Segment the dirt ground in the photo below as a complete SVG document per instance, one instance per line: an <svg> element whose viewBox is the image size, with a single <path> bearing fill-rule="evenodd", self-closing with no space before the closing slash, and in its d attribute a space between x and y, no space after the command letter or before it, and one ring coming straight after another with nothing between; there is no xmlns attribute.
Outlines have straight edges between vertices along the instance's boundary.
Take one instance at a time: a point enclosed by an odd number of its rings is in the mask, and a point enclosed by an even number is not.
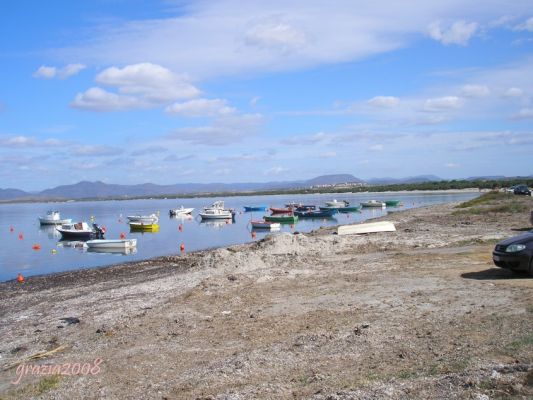
<svg viewBox="0 0 533 400"><path fill-rule="evenodd" d="M66 399L92 398L121 399L372 399L439 398L446 399L533 398L533 279L494 267L490 254L497 240L518 234L530 226L529 213L458 213L452 203L394 213L382 219L394 221L398 231L360 236L337 236L331 228L308 234L278 234L254 243L104 268L31 278L24 283L8 282L0 285L0 399L23 398ZM71 375L48 375L57 364ZM29 357L44 351L53 351L38 358ZM532 198L522 200L533 208Z"/></svg>

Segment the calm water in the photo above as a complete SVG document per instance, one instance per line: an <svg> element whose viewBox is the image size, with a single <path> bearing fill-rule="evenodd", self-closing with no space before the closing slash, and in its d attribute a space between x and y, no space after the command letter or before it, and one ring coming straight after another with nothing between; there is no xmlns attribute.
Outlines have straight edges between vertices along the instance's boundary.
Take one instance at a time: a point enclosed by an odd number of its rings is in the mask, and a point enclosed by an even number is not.
<svg viewBox="0 0 533 400"><path fill-rule="evenodd" d="M456 194L386 194L292 195L216 198L176 199L55 203L9 204L0 205L0 281L14 279L19 272L26 276L101 266L179 253L181 243L189 251L249 242L253 240L249 223L251 219L261 219L265 212L243 213L243 205L264 205L280 207L291 201L320 205L331 199L347 200L354 204L371 199L400 199L404 207L387 208L390 210L400 210L432 204L467 200L476 197L477 193ZM78 242L63 242L53 226L41 227L37 218L51 209L60 211L62 218L72 218L74 222L87 221L93 216L96 223L107 228L106 239L118 238L122 232L129 238L137 238L137 250L129 254L114 254L90 252ZM300 220L295 226L283 225L281 232L307 232L323 226L361 221L386 214L387 210L364 208L362 212L339 214L329 219ZM238 212L234 222L216 221L201 222L197 214L203 207L211 204L216 200L224 200L227 208L235 208ZM126 215L146 215L160 211L159 232L153 233L130 232ZM167 210L181 206L196 208L191 219L170 217ZM257 231L256 240L263 237L268 233ZM36 244L40 245L40 250L31 249ZM178 229L181 223L182 231Z"/></svg>

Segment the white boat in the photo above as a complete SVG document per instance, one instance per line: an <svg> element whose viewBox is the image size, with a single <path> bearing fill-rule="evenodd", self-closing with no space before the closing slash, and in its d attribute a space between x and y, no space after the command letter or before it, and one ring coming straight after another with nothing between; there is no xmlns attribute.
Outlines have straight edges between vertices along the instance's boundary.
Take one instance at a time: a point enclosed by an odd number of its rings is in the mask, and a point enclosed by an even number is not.
<svg viewBox="0 0 533 400"><path fill-rule="evenodd" d="M144 224L156 224L158 221L158 217L156 214L152 214L148 216L137 215L133 215L127 216L127 219L131 222L138 222Z"/></svg>
<svg viewBox="0 0 533 400"><path fill-rule="evenodd" d="M72 223L64 224L56 228L58 232L60 232L63 238L68 238L89 239L93 237L102 237L104 233L102 229L95 224L92 226L85 222L80 222L76 223Z"/></svg>
<svg viewBox="0 0 533 400"><path fill-rule="evenodd" d="M366 202L361 202L361 206L364 207L384 208L386 207L386 203L380 201L374 200L370 200Z"/></svg>
<svg viewBox="0 0 533 400"><path fill-rule="evenodd" d="M68 224L72 222L72 219L61 219L59 211L48 211L46 215L44 216L39 217L40 224L43 225L55 225Z"/></svg>
<svg viewBox="0 0 533 400"><path fill-rule="evenodd" d="M233 218L233 214L232 210L224 209L224 201L217 201L210 207L205 207L203 211L199 214L202 219L229 219Z"/></svg>
<svg viewBox="0 0 533 400"><path fill-rule="evenodd" d="M335 208L341 208L345 207L349 205L349 202L345 201L337 201L335 198L333 201L329 201L325 203L328 207Z"/></svg>
<svg viewBox="0 0 533 400"><path fill-rule="evenodd" d="M182 205L181 208L169 210L169 214L172 216L176 216L185 215L191 214L194 210L194 208L184 208Z"/></svg>
<svg viewBox="0 0 533 400"><path fill-rule="evenodd" d="M135 247L137 243L137 239L108 239L110 240L102 239L97 239L93 240L88 240L86 243L89 248L104 249L123 249L128 248Z"/></svg>
<svg viewBox="0 0 533 400"><path fill-rule="evenodd" d="M252 228L257 229L274 230L278 230L281 228L281 224L276 222L264 221L250 221Z"/></svg>
<svg viewBox="0 0 533 400"><path fill-rule="evenodd" d="M98 248L90 247L92 248L86 247L86 251L90 253L99 253L110 254L123 255L136 254L137 252L137 248L135 247L119 248Z"/></svg>
<svg viewBox="0 0 533 400"><path fill-rule="evenodd" d="M395 225L389 221L377 221L379 222L363 223L351 225L345 225L337 227L337 234L340 235L357 234L361 234L381 232L391 232L396 231Z"/></svg>

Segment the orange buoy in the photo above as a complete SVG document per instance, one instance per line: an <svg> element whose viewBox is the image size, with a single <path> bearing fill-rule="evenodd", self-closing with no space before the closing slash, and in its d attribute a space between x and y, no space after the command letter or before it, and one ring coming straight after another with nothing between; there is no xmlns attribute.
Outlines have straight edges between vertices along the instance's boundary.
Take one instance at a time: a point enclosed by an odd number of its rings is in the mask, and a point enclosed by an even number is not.
<svg viewBox="0 0 533 400"><path fill-rule="evenodd" d="M23 240L23 234L21 233L19 233L18 238L19 240Z"/></svg>
<svg viewBox="0 0 533 400"><path fill-rule="evenodd" d="M178 229L180 231L184 230L183 229L182 224L179 224Z"/></svg>
<svg viewBox="0 0 533 400"><path fill-rule="evenodd" d="M105 226L102 226L101 229L102 233L104 233L105 234L107 230Z"/></svg>
<svg viewBox="0 0 533 400"><path fill-rule="evenodd" d="M41 245L39 244L34 244L32 247L33 250L39 250L41 249Z"/></svg>
<svg viewBox="0 0 533 400"><path fill-rule="evenodd" d="M181 252L185 251L185 245L182 243L180 246L180 251L183 251Z"/></svg>
<svg viewBox="0 0 533 400"><path fill-rule="evenodd" d="M251 236L254 240L256 237L256 232L252 232L251 235Z"/></svg>
<svg viewBox="0 0 533 400"><path fill-rule="evenodd" d="M18 273L17 280L20 283L24 282L24 276L20 273Z"/></svg>
<svg viewBox="0 0 533 400"><path fill-rule="evenodd" d="M121 233L120 235L120 239L125 239L126 237L125 233Z"/></svg>

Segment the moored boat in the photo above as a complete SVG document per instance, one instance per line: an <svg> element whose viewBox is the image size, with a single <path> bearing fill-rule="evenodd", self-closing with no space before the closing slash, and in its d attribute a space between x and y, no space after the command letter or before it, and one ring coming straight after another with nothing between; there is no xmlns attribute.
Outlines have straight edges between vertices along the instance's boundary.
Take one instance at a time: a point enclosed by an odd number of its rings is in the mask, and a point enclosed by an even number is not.
<svg viewBox="0 0 533 400"><path fill-rule="evenodd" d="M362 202L361 201L361 206L367 208L385 208L386 206L387 205L383 202L375 200L368 200L370 201Z"/></svg>
<svg viewBox="0 0 533 400"><path fill-rule="evenodd" d="M186 215L191 214L194 210L194 208L184 208L182 204L181 208L175 209L170 209L169 211L169 215L171 216Z"/></svg>
<svg viewBox="0 0 533 400"><path fill-rule="evenodd" d="M95 240L90 240L86 242L86 243L89 248L104 249L123 249L128 248L135 247L137 243L137 239L93 239Z"/></svg>
<svg viewBox="0 0 533 400"><path fill-rule="evenodd" d="M72 219L61 219L59 211L48 211L46 215L44 216L39 217L39 221L41 225L55 225L68 224L72 222Z"/></svg>
<svg viewBox="0 0 533 400"><path fill-rule="evenodd" d="M385 202L386 206L395 207L400 205L400 200L394 200L390 199L392 200L385 200Z"/></svg>
<svg viewBox="0 0 533 400"><path fill-rule="evenodd" d="M359 205L355 206L350 206L338 208L337 211L343 213L355 212L360 211L362 207Z"/></svg>
<svg viewBox="0 0 533 400"><path fill-rule="evenodd" d="M271 207L270 210L272 213L273 214L286 214L294 212L292 208L277 208Z"/></svg>
<svg viewBox="0 0 533 400"><path fill-rule="evenodd" d="M56 227L57 231L61 233L62 238L70 238L83 240L87 240L93 238L102 238L104 234L104 230L97 225L93 223L92 228L87 222L79 222L77 223L73 223L63 224L60 226Z"/></svg>
<svg viewBox="0 0 533 400"><path fill-rule="evenodd" d="M244 210L245 212L262 211L266 211L268 208L269 207L265 205L261 205L259 206L244 206Z"/></svg>
<svg viewBox="0 0 533 400"><path fill-rule="evenodd" d="M159 230L159 225L156 223L145 223L137 221L131 221L130 223L129 221L130 230L133 231L156 232L160 231Z"/></svg>
<svg viewBox="0 0 533 400"><path fill-rule="evenodd" d="M224 208L224 201L216 201L212 206L204 208L203 212L199 213L199 214L202 219L232 219L234 216L234 211Z"/></svg>
<svg viewBox="0 0 533 400"><path fill-rule="evenodd" d="M276 215L273 215L269 216L265 216L264 219L266 221L284 223L294 223L298 221L298 216L294 215L286 215L280 216Z"/></svg>
<svg viewBox="0 0 533 400"><path fill-rule="evenodd" d="M300 218L327 218L331 217L339 211L335 208L331 208L333 209L314 211L316 210L304 211L296 211L294 214Z"/></svg>
<svg viewBox="0 0 533 400"><path fill-rule="evenodd" d="M343 201L338 201L335 199L332 201L325 202L326 206L338 208L345 207L349 205L349 202L342 200Z"/></svg>
<svg viewBox="0 0 533 400"><path fill-rule="evenodd" d="M156 224L158 221L158 217L156 214L152 214L147 216L139 215L133 215L127 216L127 219L131 222L139 222L145 224Z"/></svg>
<svg viewBox="0 0 533 400"><path fill-rule="evenodd" d="M274 222L262 220L258 221L252 221L250 222L253 229L254 229L277 230L281 228L281 226L279 222Z"/></svg>

